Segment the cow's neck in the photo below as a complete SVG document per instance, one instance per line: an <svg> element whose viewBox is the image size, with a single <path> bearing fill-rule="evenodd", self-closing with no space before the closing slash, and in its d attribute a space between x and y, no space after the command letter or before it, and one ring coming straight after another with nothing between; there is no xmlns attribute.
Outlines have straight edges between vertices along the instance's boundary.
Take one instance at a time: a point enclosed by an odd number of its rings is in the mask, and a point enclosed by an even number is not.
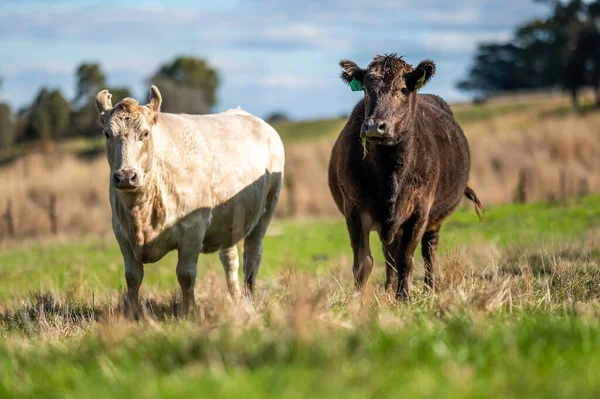
<svg viewBox="0 0 600 399"><path fill-rule="evenodd" d="M135 243L140 246L154 239L162 230L166 221L166 210L157 177L150 174L145 175L146 181L142 189L131 192L117 192L118 199L124 209L129 231L135 238Z"/></svg>
<svg viewBox="0 0 600 399"><path fill-rule="evenodd" d="M415 154L413 149L414 135L411 131L404 133L400 142L394 145L387 146L379 145L373 146L375 150L374 158L375 162L384 169L384 175L390 175L394 174L398 178L403 179L407 174L415 160Z"/></svg>

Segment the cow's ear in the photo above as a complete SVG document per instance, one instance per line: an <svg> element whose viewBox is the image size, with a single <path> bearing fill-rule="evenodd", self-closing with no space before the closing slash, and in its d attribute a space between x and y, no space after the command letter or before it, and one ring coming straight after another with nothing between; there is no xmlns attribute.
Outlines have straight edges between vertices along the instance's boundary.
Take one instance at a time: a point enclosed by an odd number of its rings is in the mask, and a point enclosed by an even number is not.
<svg viewBox="0 0 600 399"><path fill-rule="evenodd" d="M341 60L340 65L343 71L340 76L343 81L350 85L353 91L357 91L362 90L363 81L367 71L357 66L357 64L350 60Z"/></svg>
<svg viewBox="0 0 600 399"><path fill-rule="evenodd" d="M157 123L158 119L162 102L162 97L158 88L153 84L150 89L149 100L147 106L152 113L153 117L153 123Z"/></svg>
<svg viewBox="0 0 600 399"><path fill-rule="evenodd" d="M105 120L106 115L108 110L112 109L112 104L111 100L112 96L106 88L97 94L96 99L96 106L98 113L99 117L99 121L102 126L104 126Z"/></svg>
<svg viewBox="0 0 600 399"><path fill-rule="evenodd" d="M430 79L435 73L435 63L431 60L425 60L420 63L414 70L406 74L405 77L406 84L409 91L417 90L423 87Z"/></svg>

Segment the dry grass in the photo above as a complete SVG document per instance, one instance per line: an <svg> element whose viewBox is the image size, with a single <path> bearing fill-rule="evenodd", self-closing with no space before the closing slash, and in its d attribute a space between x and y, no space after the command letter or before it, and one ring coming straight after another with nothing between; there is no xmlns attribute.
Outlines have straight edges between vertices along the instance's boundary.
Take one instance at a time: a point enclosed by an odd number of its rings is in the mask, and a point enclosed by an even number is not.
<svg viewBox="0 0 600 399"><path fill-rule="evenodd" d="M354 291L350 264L343 260L327 271L316 273L287 269L269 279L261 280L255 303L244 300L233 302L226 291L222 273L209 272L196 287L197 307L195 314L186 317L207 331L226 325L240 335L249 330L270 330L301 337L339 330L356 329L368 322L397 327L413 321L417 314L442 315L448 316L469 313L485 317L499 313L525 312L535 310L554 312L568 309L600 315L600 271L597 260L589 255L592 242L575 246L557 247L548 252L535 247L488 252L486 259L458 249L441 258L437 273L437 292L429 292L422 280L422 264L417 265L412 303L398 303L393 292L383 288L383 268L376 268L368 284L361 294ZM122 326L128 323L123 310L123 295L110 295L100 298L72 294L67 297L58 292L33 293L29 298L14 298L0 305L0 336L7 338L23 335L54 339L70 338L95 329L103 334L114 325ZM143 320L151 325L169 322L181 317L179 292L142 290Z"/></svg>

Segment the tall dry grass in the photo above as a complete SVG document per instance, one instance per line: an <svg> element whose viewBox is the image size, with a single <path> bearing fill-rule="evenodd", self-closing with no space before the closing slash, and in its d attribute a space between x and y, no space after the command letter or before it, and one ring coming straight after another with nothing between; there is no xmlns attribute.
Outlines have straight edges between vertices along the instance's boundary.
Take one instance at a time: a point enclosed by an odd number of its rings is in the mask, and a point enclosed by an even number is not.
<svg viewBox="0 0 600 399"><path fill-rule="evenodd" d="M462 124L469 141L472 157L470 184L485 205L509 203L515 200L520 182L525 190L527 202L555 200L585 193L600 192L600 114L596 111L581 115L568 112L568 99L560 97L516 111ZM87 160L77 158L66 146L48 154L32 153L0 168L0 180L3 189L0 193L0 239L8 236L7 221L4 215L8 204L12 203L12 217L16 238L43 235L50 233L50 220L47 207L50 196L55 194L59 234L105 234L110 232L110 209L108 201L108 166L103 155ZM327 172L330 153L335 137L327 137L311 142L289 142L286 146L286 184L276 213L277 217L310 217L337 216L338 212L330 194L327 182Z"/></svg>
<svg viewBox="0 0 600 399"><path fill-rule="evenodd" d="M290 268L267 280L261 280L255 302L233 301L226 290L221 273L210 272L196 288L197 307L192 315L186 316L208 332L220 326L228 326L242 335L252 329L293 335L300 338L319 332L329 332L356 328L373 321L382 326L400 326L425 314L434 317L468 313L483 316L504 312L535 310L554 312L566 309L593 313L594 317L599 316L600 278L599 263L588 254L598 243L597 233L592 241L567 247L550 247L543 251L536 247L497 251L481 257L468 251L456 251L442 257L436 273L437 289L431 293L422 282L422 264L418 265L411 303L397 302L393 291L383 289L383 269L376 268L364 290L359 293L354 290L351 267L343 262L324 272L304 272ZM99 327L103 333L115 327L125 327L124 295L115 293L102 296L66 296L59 292L41 292L3 302L0 308L0 336L35 336L45 339L69 338ZM142 291L142 320L157 327L180 316L181 305L179 291L150 291Z"/></svg>
<svg viewBox="0 0 600 399"><path fill-rule="evenodd" d="M471 163L470 184L485 205L511 203L515 201L520 181L522 178L527 202L551 201L600 191L600 112L591 112L582 115L567 112L569 104L565 99L555 99L548 103L505 115L496 116L486 120L464 123L462 127L468 137L471 153ZM320 216L337 215L338 211L331 198L327 182L328 160L335 138L328 138L315 143L304 143L287 147L286 173L293 178L296 207L300 216ZM283 192L283 202L278 206L278 215L283 216L289 214L290 205L289 192Z"/></svg>

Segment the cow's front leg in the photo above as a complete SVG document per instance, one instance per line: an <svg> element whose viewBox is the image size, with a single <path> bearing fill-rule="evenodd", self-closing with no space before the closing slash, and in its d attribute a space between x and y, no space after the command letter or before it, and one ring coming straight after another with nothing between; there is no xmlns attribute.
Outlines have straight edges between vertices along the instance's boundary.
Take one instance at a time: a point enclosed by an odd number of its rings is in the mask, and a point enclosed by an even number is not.
<svg viewBox="0 0 600 399"><path fill-rule="evenodd" d="M373 266L373 259L371 253L369 239L369 234L373 225L371 216L365 211L361 211L354 207L347 207L345 210L346 222L350 237L351 246L354 254L353 271L356 289L362 289L367 281Z"/></svg>
<svg viewBox="0 0 600 399"><path fill-rule="evenodd" d="M190 310L195 308L195 301L194 290L196 278L198 257L201 251L201 241L193 240L195 243L186 243L187 240L183 240L182 245L178 251L178 261L176 269L177 278L181 288L182 296L182 303L183 313L187 314Z"/></svg>
<svg viewBox="0 0 600 399"><path fill-rule="evenodd" d="M402 226L403 230L397 252L396 264L398 265L398 272L399 276L398 285L396 296L399 299L410 300L410 295L412 283L412 273L414 261L414 254L418 245L422 238L426 227L427 217L427 212L417 212Z"/></svg>
<svg viewBox="0 0 600 399"><path fill-rule="evenodd" d="M139 289L143 280L144 274L143 264L135 259L133 251L127 241L118 237L117 238L124 261L125 273L125 277L127 285L126 304L126 312L131 316L137 316L139 313Z"/></svg>
<svg viewBox="0 0 600 399"><path fill-rule="evenodd" d="M385 195L386 199L386 207L384 211L384 222L380 232L380 237L384 245L388 247L394 247L394 240L400 227L402 220L398 215L397 202L400 186L398 182L398 178L396 173L393 173L390 177Z"/></svg>

